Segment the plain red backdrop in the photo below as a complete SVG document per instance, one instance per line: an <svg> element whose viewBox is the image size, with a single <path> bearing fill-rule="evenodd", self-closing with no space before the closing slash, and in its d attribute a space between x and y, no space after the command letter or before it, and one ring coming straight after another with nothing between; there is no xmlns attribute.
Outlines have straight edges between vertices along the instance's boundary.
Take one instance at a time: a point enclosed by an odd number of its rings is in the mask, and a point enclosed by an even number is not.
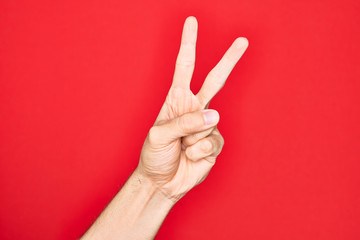
<svg viewBox="0 0 360 240"><path fill-rule="evenodd" d="M199 25L196 62L192 90L196 93L207 75L236 37L243 36L249 38L249 48L230 75L224 87L209 105L221 114L219 128L225 139L224 148L208 178L185 197L172 209L159 232L158 239L360 239L360 63L360 4L358 0L316 1L254 0L190 1L121 1L115 0L67 1L2 1L0 6L0 239L77 239L83 234L121 187L136 166L143 142L160 109L171 83L183 25L186 17L192 15L198 19Z"/></svg>

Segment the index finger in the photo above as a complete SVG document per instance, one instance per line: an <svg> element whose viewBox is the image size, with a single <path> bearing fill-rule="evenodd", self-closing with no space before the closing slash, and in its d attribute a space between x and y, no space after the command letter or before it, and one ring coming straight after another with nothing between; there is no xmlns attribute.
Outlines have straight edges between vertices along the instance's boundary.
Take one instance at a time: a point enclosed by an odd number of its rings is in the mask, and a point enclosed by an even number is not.
<svg viewBox="0 0 360 240"><path fill-rule="evenodd" d="M200 90L196 95L200 103L204 106L208 104L208 103L217 93L224 85L228 77L232 70L247 48L248 46L248 40L242 37L238 37L233 43L216 66L210 71L205 80Z"/></svg>

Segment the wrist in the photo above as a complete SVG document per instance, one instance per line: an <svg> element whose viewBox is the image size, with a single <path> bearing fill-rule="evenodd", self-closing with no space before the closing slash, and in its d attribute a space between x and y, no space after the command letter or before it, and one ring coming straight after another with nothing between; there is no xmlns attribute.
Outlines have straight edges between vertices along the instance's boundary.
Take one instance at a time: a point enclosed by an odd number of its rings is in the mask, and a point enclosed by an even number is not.
<svg viewBox="0 0 360 240"><path fill-rule="evenodd" d="M174 202L167 198L150 179L146 177L136 169L129 178L121 189L116 195L96 221L83 237L83 239L112 239L116 236L117 239L154 239L156 233L170 210L173 206Z"/></svg>
<svg viewBox="0 0 360 240"><path fill-rule="evenodd" d="M160 204L164 205L165 209L167 207L172 207L177 201L175 197L174 197L166 191L157 183L150 177L145 174L138 166L134 171L131 177L136 184L141 188L143 192L145 192L147 196Z"/></svg>
<svg viewBox="0 0 360 240"><path fill-rule="evenodd" d="M143 187L148 189L149 193L151 192L151 194L157 197L160 201L169 202L173 205L182 198L185 194L174 194L170 189L169 184L159 183L150 176L144 171L143 170L141 166L138 166L133 173L134 178L140 183L143 184Z"/></svg>

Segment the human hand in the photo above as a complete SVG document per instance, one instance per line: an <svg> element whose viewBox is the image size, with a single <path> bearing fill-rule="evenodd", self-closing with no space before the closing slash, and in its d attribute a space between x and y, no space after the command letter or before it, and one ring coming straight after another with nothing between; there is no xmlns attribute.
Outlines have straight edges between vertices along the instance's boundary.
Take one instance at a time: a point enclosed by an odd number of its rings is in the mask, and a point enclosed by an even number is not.
<svg viewBox="0 0 360 240"><path fill-rule="evenodd" d="M208 74L199 92L195 96L190 89L190 82L193 74L195 63L195 49L198 25L195 17L190 16L185 21L182 34L180 50L178 55L172 84L165 101L153 126L150 130L146 138L141 151L140 160L136 171L153 182L168 198L176 202L190 190L204 180L215 163L216 158L221 151L224 141L217 127L219 116L217 111L208 109L210 101L223 86L230 73L248 46L247 38L237 38L226 52L218 64Z"/></svg>

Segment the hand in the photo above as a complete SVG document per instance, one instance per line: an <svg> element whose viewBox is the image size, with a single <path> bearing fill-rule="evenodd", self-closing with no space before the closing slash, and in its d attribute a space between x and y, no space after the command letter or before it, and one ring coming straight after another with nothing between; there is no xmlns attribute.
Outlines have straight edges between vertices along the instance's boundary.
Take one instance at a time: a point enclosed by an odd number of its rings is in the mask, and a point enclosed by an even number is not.
<svg viewBox="0 0 360 240"><path fill-rule="evenodd" d="M199 92L195 96L190 89L190 83L194 69L195 61L195 49L198 27L196 18L191 16L186 19L183 29L180 48L176 63L175 71L172 84L165 101L155 122L148 134L141 151L140 160L136 171L152 181L166 196L176 202L191 189L204 180L215 163L216 158L220 153L224 143L223 138L216 126L219 120L219 115L217 111L208 109L210 101L223 86L228 76L248 46L248 39L240 37L236 39L216 66L208 74Z"/></svg>

